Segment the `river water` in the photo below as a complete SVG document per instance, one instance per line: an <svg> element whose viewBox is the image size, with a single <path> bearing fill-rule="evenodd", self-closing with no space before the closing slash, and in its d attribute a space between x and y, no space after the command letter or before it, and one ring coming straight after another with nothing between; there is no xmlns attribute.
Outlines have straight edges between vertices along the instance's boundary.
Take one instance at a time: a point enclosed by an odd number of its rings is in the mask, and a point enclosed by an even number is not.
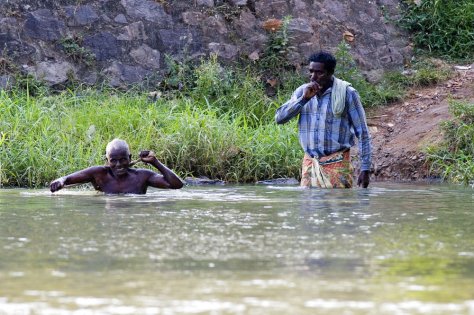
<svg viewBox="0 0 474 315"><path fill-rule="evenodd" d="M30 315L149 314L365 314L474 314L474 189L453 186L375 183L370 189L334 190L305 190L289 186L242 186L186 187L177 191L152 189L144 196L107 196L83 189L65 189L53 195L45 190L0 189L0 314Z"/></svg>

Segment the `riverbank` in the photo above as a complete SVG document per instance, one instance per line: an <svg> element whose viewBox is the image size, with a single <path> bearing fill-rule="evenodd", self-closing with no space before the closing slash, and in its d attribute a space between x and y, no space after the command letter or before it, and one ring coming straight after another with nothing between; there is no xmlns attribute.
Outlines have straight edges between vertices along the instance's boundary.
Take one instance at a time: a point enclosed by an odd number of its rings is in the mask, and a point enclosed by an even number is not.
<svg viewBox="0 0 474 315"><path fill-rule="evenodd" d="M474 104L474 64L467 67L458 67L451 79L429 87L419 88L411 88L403 101L396 102L384 107L380 107L367 112L368 122L373 138L373 159L374 171L372 176L374 180L404 181L422 181L429 180L439 175L432 172L427 161L426 149L440 144L443 140L443 133L440 127L443 122L452 118L449 109L449 102L454 101L461 101Z"/></svg>

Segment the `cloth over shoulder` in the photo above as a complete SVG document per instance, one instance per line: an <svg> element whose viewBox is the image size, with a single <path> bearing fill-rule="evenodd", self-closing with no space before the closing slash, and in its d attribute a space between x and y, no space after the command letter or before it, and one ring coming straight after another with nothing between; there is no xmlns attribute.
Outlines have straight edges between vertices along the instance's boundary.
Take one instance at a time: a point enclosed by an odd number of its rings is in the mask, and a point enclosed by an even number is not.
<svg viewBox="0 0 474 315"><path fill-rule="evenodd" d="M335 116L338 117L341 115L344 110L345 106L346 96L346 91L348 86L351 86L351 83L348 82L334 77L334 81L333 83L331 95L331 99L332 109Z"/></svg>

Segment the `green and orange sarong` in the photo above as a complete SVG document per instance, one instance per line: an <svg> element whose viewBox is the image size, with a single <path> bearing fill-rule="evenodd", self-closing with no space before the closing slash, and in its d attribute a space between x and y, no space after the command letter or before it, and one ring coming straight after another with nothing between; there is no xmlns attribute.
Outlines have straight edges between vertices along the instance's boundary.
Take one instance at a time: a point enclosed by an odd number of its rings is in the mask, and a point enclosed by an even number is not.
<svg viewBox="0 0 474 315"><path fill-rule="evenodd" d="M330 155L320 158L313 158L307 154L303 157L302 170L301 187L307 187L332 188L351 188L353 184L353 168L350 159L350 151L348 150L334 153Z"/></svg>

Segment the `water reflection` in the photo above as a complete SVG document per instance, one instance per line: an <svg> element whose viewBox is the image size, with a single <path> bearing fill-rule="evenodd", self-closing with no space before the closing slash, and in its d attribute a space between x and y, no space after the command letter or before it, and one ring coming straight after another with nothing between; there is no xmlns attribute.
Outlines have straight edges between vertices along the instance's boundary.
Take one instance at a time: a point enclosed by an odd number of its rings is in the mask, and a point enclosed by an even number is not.
<svg viewBox="0 0 474 315"><path fill-rule="evenodd" d="M44 190L0 190L0 314L152 314L181 314L188 313L223 314L472 314L474 310L474 267L473 190L458 187L381 184L366 190L307 190L286 186L250 186L188 187L179 191L151 190L144 196L107 196L86 190L64 190L54 196Z"/></svg>

